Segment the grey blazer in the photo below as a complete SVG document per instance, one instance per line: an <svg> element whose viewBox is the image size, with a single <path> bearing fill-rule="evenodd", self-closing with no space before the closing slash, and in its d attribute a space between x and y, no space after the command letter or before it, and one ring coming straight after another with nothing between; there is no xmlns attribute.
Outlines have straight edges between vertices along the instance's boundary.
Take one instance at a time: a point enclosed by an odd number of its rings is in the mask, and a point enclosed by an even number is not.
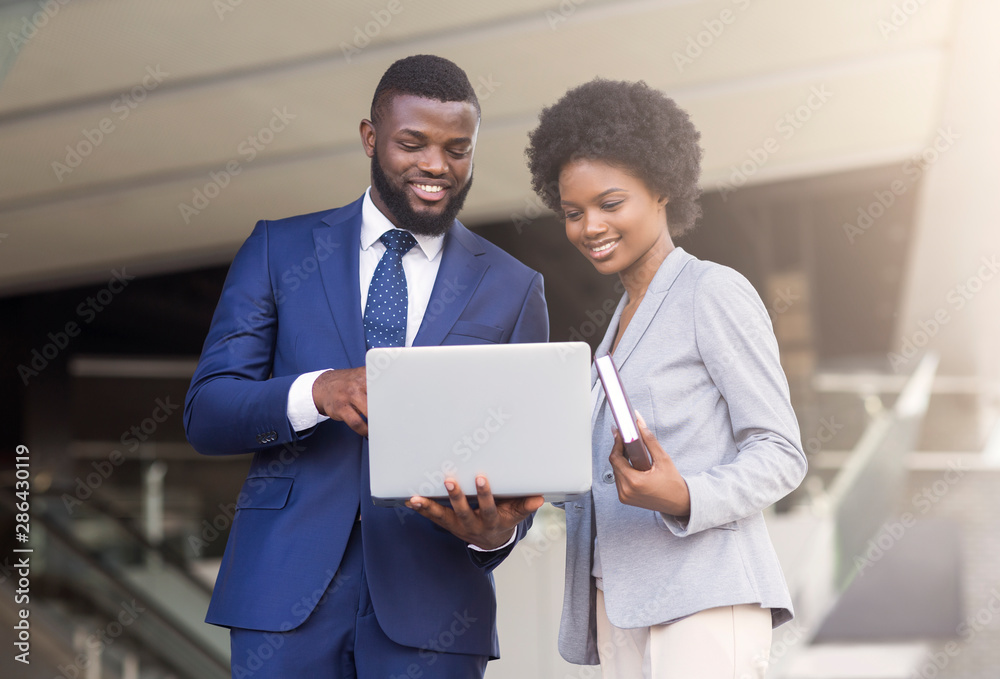
<svg viewBox="0 0 1000 679"><path fill-rule="evenodd" d="M807 464L768 314L755 290L743 276L728 267L703 261L676 247L661 264L614 354L629 399L684 476L690 490L691 512L686 520L620 503L608 458L612 445L612 418L601 389L592 418L593 487L589 498L565 505L567 529L566 581L559 641L561 655L576 664L598 664L595 607L596 588L591 574L595 534L599 538L606 609L610 621L619 628L636 628L672 621L712 607L754 603L771 609L774 627L792 619L792 603L761 512L794 489L805 475ZM596 355L609 353L628 294L620 302Z"/></svg>

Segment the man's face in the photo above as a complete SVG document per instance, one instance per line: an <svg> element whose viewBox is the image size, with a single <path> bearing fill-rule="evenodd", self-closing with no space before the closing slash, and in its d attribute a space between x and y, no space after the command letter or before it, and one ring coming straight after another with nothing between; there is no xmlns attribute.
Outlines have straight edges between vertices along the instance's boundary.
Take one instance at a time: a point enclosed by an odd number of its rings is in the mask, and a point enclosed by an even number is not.
<svg viewBox="0 0 1000 679"><path fill-rule="evenodd" d="M394 225L417 234L438 235L446 232L461 209L472 182L474 149L480 120L474 106L467 102L444 102L411 95L399 95L392 98L377 125L365 119L361 124L361 135L365 150L372 161L372 200Z"/></svg>

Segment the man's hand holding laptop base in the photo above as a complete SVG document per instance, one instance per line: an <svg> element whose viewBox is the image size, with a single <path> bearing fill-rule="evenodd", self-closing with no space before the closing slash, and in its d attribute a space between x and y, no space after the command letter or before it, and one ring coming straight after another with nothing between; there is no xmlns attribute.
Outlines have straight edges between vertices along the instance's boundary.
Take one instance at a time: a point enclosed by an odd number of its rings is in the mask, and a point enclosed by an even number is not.
<svg viewBox="0 0 1000 679"><path fill-rule="evenodd" d="M406 506L450 532L467 543L485 550L497 549L505 545L511 538L517 525L542 506L544 502L542 496L534 496L496 500L484 475L477 476L478 508L473 509L455 479L449 478L444 481L452 507L446 507L430 499L419 496L411 497ZM318 411L332 419L343 421L361 436L368 436L366 368L360 368L325 371L313 384L313 399Z"/></svg>
<svg viewBox="0 0 1000 679"><path fill-rule="evenodd" d="M449 508L422 496L412 496L406 506L444 528L469 544L484 550L493 550L502 547L510 540L517 525L544 504L543 496L534 496L495 500L486 477L481 475L476 477L477 487L478 509L472 509L456 480L452 478L445 479L445 486L448 491L451 504Z"/></svg>

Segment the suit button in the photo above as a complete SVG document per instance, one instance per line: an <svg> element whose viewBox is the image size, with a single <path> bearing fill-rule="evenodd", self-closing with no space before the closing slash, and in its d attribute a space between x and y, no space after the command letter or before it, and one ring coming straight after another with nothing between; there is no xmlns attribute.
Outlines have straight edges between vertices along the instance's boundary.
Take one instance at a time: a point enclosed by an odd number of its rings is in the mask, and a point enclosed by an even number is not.
<svg viewBox="0 0 1000 679"><path fill-rule="evenodd" d="M259 433L256 437L256 441L259 443L264 443L264 436L260 434Z"/></svg>
<svg viewBox="0 0 1000 679"><path fill-rule="evenodd" d="M603 473L602 478L604 482L609 484L614 483L614 475L613 471L609 470Z"/></svg>

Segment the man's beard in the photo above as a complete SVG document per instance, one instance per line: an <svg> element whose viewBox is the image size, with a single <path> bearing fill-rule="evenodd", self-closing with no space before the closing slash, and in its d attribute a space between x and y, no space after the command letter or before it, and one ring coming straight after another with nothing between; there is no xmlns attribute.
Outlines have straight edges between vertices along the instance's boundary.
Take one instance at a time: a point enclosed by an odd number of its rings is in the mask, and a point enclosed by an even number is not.
<svg viewBox="0 0 1000 679"><path fill-rule="evenodd" d="M422 214L414 211L410 204L406 187L398 189L391 184L382 169L378 160L377 152L373 152L371 163L371 172L373 185L387 208L399 223L400 227L418 235L439 236L446 233L463 207L466 197L472 185L472 175L461 190L448 199L442 212L438 214Z"/></svg>

